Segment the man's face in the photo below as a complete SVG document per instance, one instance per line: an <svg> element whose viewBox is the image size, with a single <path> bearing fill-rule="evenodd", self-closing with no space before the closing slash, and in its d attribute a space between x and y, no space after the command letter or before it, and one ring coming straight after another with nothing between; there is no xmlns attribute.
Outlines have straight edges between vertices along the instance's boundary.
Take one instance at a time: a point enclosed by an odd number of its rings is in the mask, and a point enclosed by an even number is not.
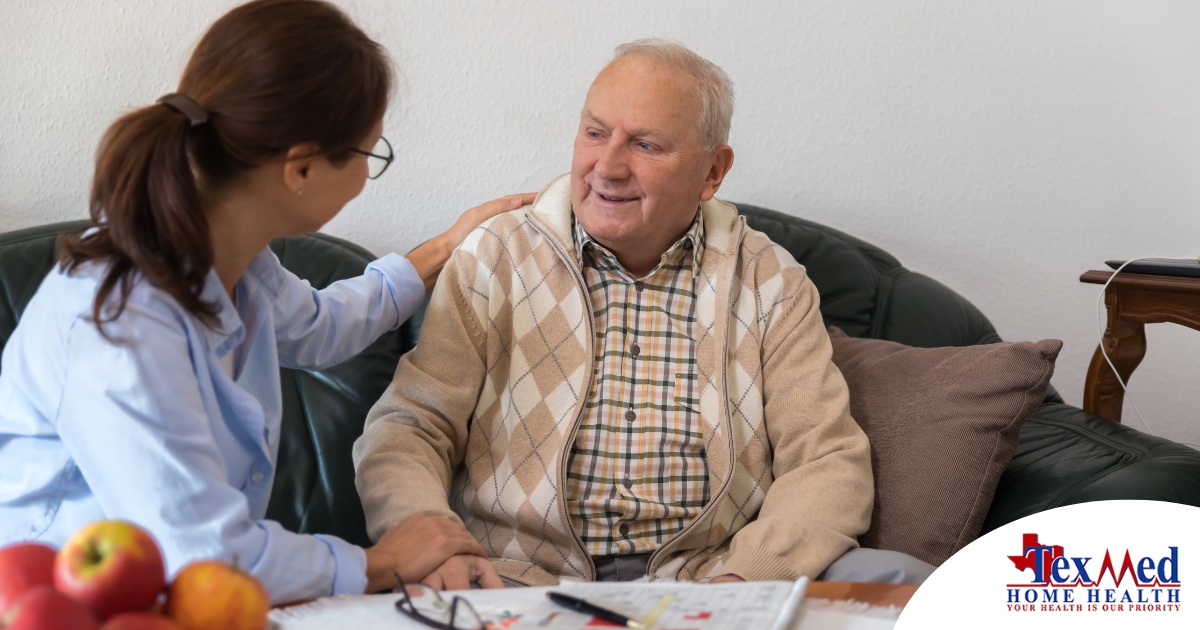
<svg viewBox="0 0 1200 630"><path fill-rule="evenodd" d="M701 101L693 79L650 58L634 55L617 61L600 73L589 90L575 142L571 181L573 210L586 232L623 260L634 253L657 258L688 230L700 201L711 199L733 159L728 145L707 151L702 145L697 126Z"/></svg>

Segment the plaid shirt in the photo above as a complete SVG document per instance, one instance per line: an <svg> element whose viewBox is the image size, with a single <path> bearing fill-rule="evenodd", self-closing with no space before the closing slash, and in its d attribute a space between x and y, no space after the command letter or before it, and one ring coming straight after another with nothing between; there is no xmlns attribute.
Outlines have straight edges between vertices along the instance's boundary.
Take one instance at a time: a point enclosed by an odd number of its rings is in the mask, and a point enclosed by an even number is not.
<svg viewBox="0 0 1200 630"><path fill-rule="evenodd" d="M638 280L622 267L613 254L593 239L575 222L576 249L589 293L595 332L594 375L580 426L573 445L567 477L568 514L586 549L593 555L627 554L653 551L684 529L709 501L709 477L698 413L696 382L695 277L704 246L703 214L698 212L690 230L664 254L659 265L646 277Z"/></svg>

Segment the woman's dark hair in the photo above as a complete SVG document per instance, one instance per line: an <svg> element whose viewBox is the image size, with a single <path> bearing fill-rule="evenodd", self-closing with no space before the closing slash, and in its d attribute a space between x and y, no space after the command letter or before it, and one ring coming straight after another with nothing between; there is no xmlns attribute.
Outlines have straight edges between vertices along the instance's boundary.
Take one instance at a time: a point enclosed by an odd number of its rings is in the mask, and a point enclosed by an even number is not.
<svg viewBox="0 0 1200 630"><path fill-rule="evenodd" d="M209 28L192 53L177 90L208 111L208 121L195 126L178 109L156 104L127 113L109 127L99 144L90 198L91 227L62 240L58 259L68 272L90 259L110 262L93 302L93 317L100 328L123 312L136 273L177 300L187 310L211 325L220 306L200 298L214 256L207 220L200 206L199 190L217 190L241 173L284 155L296 144L313 143L334 162L344 161L384 115L392 81L392 68L384 50L360 30L339 8L320 0L255 0L232 9ZM103 309L115 289L120 291L115 310Z"/></svg>

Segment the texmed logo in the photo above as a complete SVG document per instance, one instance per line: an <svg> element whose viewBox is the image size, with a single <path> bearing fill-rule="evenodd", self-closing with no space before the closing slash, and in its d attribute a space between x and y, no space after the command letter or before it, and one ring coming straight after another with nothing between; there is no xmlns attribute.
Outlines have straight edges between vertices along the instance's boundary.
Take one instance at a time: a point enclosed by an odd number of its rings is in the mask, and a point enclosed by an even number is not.
<svg viewBox="0 0 1200 630"><path fill-rule="evenodd" d="M1079 550L1058 545L1040 542L1037 533L1025 533L1022 538L1021 553L1007 557L1020 576L1007 586L1007 605L1009 610L1039 612L1178 612L1181 608L1181 585L1179 577L1179 547L1171 546L1156 550L1113 550L1106 547L1101 554L1095 550Z"/></svg>

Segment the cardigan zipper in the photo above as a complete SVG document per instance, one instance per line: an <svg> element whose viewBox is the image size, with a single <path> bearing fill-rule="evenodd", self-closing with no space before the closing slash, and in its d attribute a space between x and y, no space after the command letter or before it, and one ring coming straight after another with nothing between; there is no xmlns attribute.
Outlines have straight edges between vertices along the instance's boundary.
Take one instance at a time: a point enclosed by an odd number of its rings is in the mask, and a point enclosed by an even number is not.
<svg viewBox="0 0 1200 630"><path fill-rule="evenodd" d="M730 323L731 318L726 317L726 323L721 343L725 350L721 352L720 363L724 416L729 425L726 429L727 437L727 447L730 453L730 468L721 487L717 491L703 511L693 519L691 523L669 541L654 551L648 560L647 565L648 574L652 579L656 561L664 550L670 547L672 543L681 540L711 512L726 492L732 479L736 456L729 405L728 388L728 358L727 358ZM735 240L734 257L740 255L740 243L745 220L739 222L739 229ZM734 283L730 282L728 300L727 304L732 305L734 290Z"/></svg>
<svg viewBox="0 0 1200 630"><path fill-rule="evenodd" d="M586 408L586 397L589 392L585 391L581 393L585 398L574 421L560 456L558 487L558 501L559 513L579 550L586 561L589 572L588 579L594 581L596 570L591 555L584 546L572 523L566 507L564 493L567 487L567 472L569 459L573 443ZM529 217L530 224L544 236L567 266L581 293L587 324L589 357L584 385L589 388L593 377L594 361L590 356L594 353L593 346L595 333L590 302L584 281L556 240L531 217Z"/></svg>

